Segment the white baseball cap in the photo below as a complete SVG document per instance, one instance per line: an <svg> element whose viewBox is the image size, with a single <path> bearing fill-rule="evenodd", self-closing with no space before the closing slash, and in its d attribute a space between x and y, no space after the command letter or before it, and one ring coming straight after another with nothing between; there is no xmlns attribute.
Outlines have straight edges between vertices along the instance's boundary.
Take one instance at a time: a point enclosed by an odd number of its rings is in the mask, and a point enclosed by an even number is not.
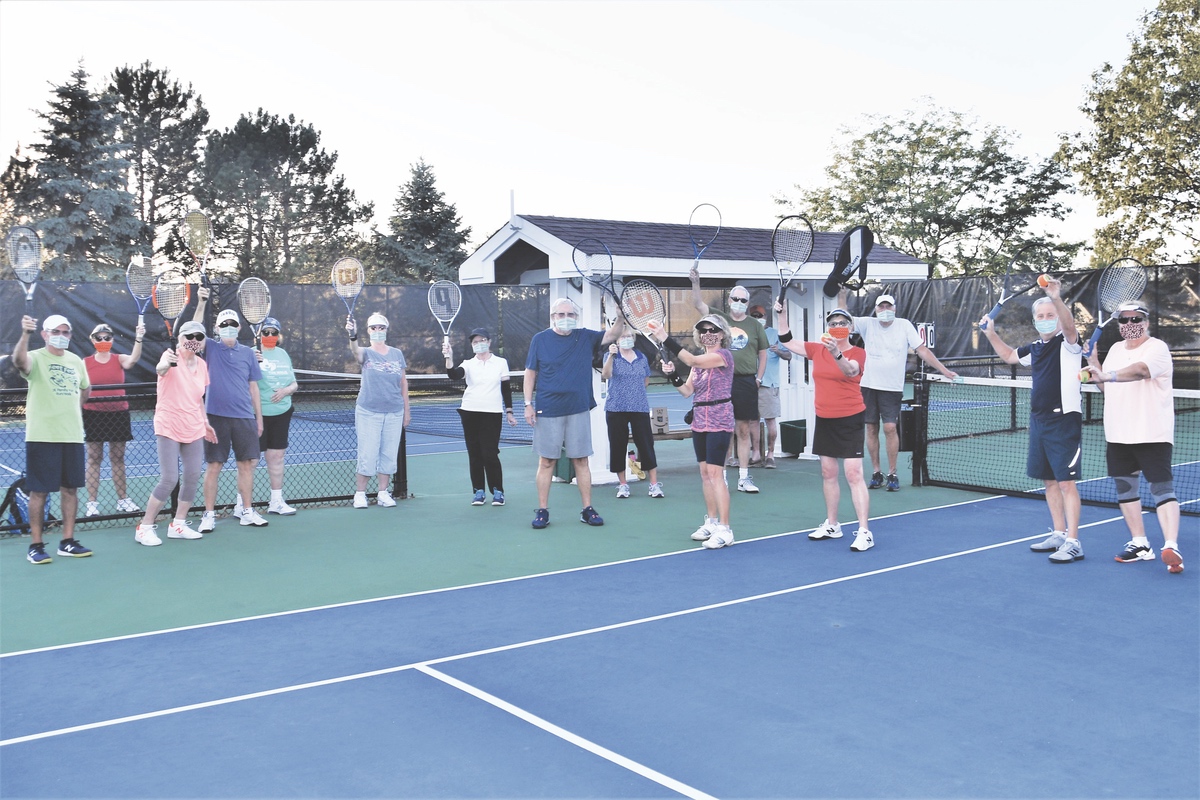
<svg viewBox="0 0 1200 800"><path fill-rule="evenodd" d="M72 327L69 321L65 316L57 314L49 315L43 322L42 331L52 331L60 326L64 325L70 330Z"/></svg>
<svg viewBox="0 0 1200 800"><path fill-rule="evenodd" d="M376 325L382 325L386 327L390 327L388 320L383 314L376 312L370 315L367 322L368 327Z"/></svg>
<svg viewBox="0 0 1200 800"><path fill-rule="evenodd" d="M237 312L232 309L224 309L217 315L216 322L218 328L222 322L228 320L232 320L240 324L240 319Z"/></svg>
<svg viewBox="0 0 1200 800"><path fill-rule="evenodd" d="M895 300L893 296L886 294L881 294L876 300L876 307L883 303L888 303L895 306Z"/></svg>

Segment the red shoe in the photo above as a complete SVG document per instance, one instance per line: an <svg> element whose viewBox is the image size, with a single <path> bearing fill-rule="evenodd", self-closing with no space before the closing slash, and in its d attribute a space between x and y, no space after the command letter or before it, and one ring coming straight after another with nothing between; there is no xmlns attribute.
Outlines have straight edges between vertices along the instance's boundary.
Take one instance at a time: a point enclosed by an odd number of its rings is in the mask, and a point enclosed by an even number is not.
<svg viewBox="0 0 1200 800"><path fill-rule="evenodd" d="M1161 551L1161 559L1167 566L1168 572L1174 574L1181 573L1184 569L1182 556L1178 551L1172 548L1163 548Z"/></svg>

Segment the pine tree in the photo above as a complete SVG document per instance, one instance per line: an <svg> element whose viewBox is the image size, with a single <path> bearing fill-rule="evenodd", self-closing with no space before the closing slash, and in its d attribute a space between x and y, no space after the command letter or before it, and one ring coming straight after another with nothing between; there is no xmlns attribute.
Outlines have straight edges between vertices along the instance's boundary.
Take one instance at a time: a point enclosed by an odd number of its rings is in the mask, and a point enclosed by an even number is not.
<svg viewBox="0 0 1200 800"><path fill-rule="evenodd" d="M6 232L15 225L29 225L33 220L30 215L30 203L32 199L32 192L36 179L34 161L28 156L23 154L19 144L0 178L0 233Z"/></svg>
<svg viewBox="0 0 1200 800"><path fill-rule="evenodd" d="M374 279L382 281L413 282L429 282L443 279L456 281L459 267L468 255L465 249L470 233L470 228L460 229L461 221L454 205L445 202L443 193L437 189L433 169L422 160L412 165L410 181L402 186L394 207L395 215L389 219L390 236L380 237L381 265Z"/></svg>

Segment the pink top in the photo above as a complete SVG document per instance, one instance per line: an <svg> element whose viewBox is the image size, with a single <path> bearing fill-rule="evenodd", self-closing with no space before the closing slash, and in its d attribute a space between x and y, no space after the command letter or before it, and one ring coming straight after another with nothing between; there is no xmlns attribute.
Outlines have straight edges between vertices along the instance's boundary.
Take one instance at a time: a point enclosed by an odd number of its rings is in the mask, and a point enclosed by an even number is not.
<svg viewBox="0 0 1200 800"><path fill-rule="evenodd" d="M734 416L731 396L734 373L732 353L727 349L715 350L725 362L725 366L717 368L693 368L693 419L691 430L698 432L732 432L735 428ZM724 402L713 405L698 405L701 401L724 400Z"/></svg>
<svg viewBox="0 0 1200 800"><path fill-rule="evenodd" d="M157 403L154 419L154 434L182 443L190 443L203 438L207 420L204 397L209 381L208 366L202 358L194 357L191 362L195 369L181 361L157 379Z"/></svg>

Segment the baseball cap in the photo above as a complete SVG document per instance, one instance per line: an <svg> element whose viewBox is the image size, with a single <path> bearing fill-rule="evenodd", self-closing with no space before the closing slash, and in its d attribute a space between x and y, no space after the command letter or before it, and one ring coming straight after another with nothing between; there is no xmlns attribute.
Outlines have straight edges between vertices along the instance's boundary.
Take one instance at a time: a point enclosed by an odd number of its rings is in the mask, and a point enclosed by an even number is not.
<svg viewBox="0 0 1200 800"><path fill-rule="evenodd" d="M391 327L386 317L382 313L375 312L370 315L367 321L368 327L378 325L382 325L386 327Z"/></svg>
<svg viewBox="0 0 1200 800"><path fill-rule="evenodd" d="M261 324L260 329L268 329L281 330L281 326L278 320L273 317L265 317Z"/></svg>
<svg viewBox="0 0 1200 800"><path fill-rule="evenodd" d="M181 337L188 334L192 334L196 333L205 334L204 326L200 322L193 320L189 320L181 325L176 334Z"/></svg>
<svg viewBox="0 0 1200 800"><path fill-rule="evenodd" d="M236 311L232 309L225 309L219 313L216 319L217 326L219 327L222 322L228 320L232 320L240 324L240 319Z"/></svg>
<svg viewBox="0 0 1200 800"><path fill-rule="evenodd" d="M469 335L469 339L472 339L476 337L482 337L489 340L491 339L491 335L487 329L483 327L477 327L479 328L472 329Z"/></svg>
<svg viewBox="0 0 1200 800"><path fill-rule="evenodd" d="M875 303L876 307L883 303L888 303L895 306L895 300L893 296L886 294L882 294L876 299Z"/></svg>
<svg viewBox="0 0 1200 800"><path fill-rule="evenodd" d="M42 331L50 331L64 325L70 330L72 327L69 321L65 316L57 314L49 315L43 322Z"/></svg>
<svg viewBox="0 0 1200 800"><path fill-rule="evenodd" d="M839 308L835 308L828 313L824 319L828 322L833 316L843 316L849 320L853 320L852 315L846 310Z"/></svg>
<svg viewBox="0 0 1200 800"><path fill-rule="evenodd" d="M107 323L100 323L93 328L90 334L93 337L99 333L103 333L114 334L113 329Z"/></svg>

